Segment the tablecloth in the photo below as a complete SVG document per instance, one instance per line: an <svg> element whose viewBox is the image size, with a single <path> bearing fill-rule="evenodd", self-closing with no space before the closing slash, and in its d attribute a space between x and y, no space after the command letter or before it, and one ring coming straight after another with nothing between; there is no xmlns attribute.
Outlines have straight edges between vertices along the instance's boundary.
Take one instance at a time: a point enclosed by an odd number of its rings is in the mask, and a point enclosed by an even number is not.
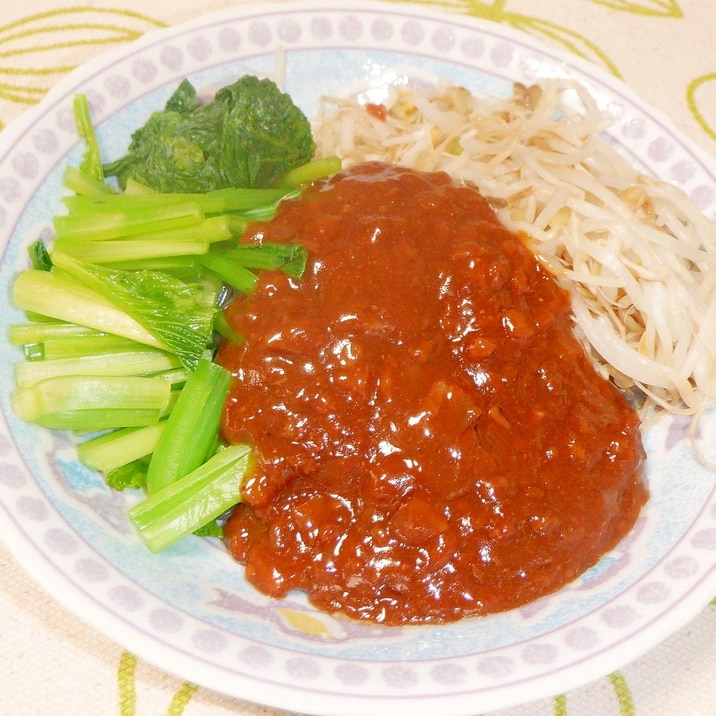
<svg viewBox="0 0 716 716"><path fill-rule="evenodd" d="M183 681L135 657L83 623L79 617L65 610L28 577L7 551L0 545L0 716L29 715L204 716L278 714L275 710L236 700ZM424 0L421 4L510 25L594 63L621 78L647 102L669 114L682 131L716 158L716 6L708 0ZM154 29L187 21L199 14L241 3L221 0L99 0L72 4L59 0L27 0L0 4L0 128L6 126L39 100L60 77L79 64L115 46L129 42ZM702 716L716 712L716 600L693 621L650 652L615 673L573 691L499 712L499 716L547 715Z"/></svg>

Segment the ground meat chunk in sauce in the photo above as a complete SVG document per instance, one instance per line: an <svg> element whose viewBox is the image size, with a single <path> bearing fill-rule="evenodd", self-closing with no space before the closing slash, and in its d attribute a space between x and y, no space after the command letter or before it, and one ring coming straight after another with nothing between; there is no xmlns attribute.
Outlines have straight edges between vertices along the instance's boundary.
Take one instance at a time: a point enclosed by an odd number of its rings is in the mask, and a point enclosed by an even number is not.
<svg viewBox="0 0 716 716"><path fill-rule="evenodd" d="M251 440L259 456L256 471L244 486L243 499L226 525L226 543L235 558L246 565L247 578L262 592L279 597L294 589L304 590L318 608L387 624L442 622L514 608L557 589L578 576L630 530L647 496L643 481L643 454L637 417L620 393L597 375L572 334L568 297L516 236L502 226L477 190L453 185L446 176L368 162L308 190L300 200L283 205L274 220L253 226L246 242L299 242L309 249L309 263L302 281L274 271L262 272L255 292L231 303L227 316L244 343L223 345L218 360L236 375L222 425L228 441Z"/></svg>

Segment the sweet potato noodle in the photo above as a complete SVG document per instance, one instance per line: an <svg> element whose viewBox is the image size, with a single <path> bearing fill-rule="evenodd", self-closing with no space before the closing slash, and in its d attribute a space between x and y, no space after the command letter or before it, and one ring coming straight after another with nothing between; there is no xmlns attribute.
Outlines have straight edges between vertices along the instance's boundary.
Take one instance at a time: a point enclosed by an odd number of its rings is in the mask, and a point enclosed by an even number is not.
<svg viewBox="0 0 716 716"><path fill-rule="evenodd" d="M554 591L579 575L629 531L647 497L638 417L619 391L597 374L572 332L569 297L517 236L502 226L477 190L453 185L445 173L424 173L379 163L364 163L308 191L299 201L284 204L273 221L255 226L246 241L300 242L309 248L309 266L301 282L277 272L263 272L255 292L230 304L228 318L245 342L223 345L218 359L236 375L222 428L229 441L250 440L257 448L259 463L225 529L227 545L257 589L278 598L293 589L304 590L316 607L386 624L443 622L512 608Z"/></svg>

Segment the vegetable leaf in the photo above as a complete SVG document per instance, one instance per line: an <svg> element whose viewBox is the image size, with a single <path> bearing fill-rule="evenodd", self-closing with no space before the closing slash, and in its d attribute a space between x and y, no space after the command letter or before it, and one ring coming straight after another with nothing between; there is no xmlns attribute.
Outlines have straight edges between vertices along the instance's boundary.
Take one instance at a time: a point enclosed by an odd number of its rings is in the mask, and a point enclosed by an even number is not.
<svg viewBox="0 0 716 716"><path fill-rule="evenodd" d="M143 489L146 485L146 475L148 463L148 458L142 458L119 467L107 474L106 479L108 486L118 491L126 489Z"/></svg>
<svg viewBox="0 0 716 716"><path fill-rule="evenodd" d="M217 92L212 102L205 104L198 103L195 90L187 80L183 81L162 111L153 113L145 125L133 134L128 153L117 161L104 165L105 175L116 175L122 187L130 178L161 192L199 192L230 187L266 187L277 181L289 170L309 162L316 150L309 121L287 94L281 92L273 81L248 75Z"/></svg>
<svg viewBox="0 0 716 716"><path fill-rule="evenodd" d="M54 264L116 304L154 336L169 350L176 354L184 366L193 370L204 352L211 343L214 317L217 310L217 300L220 287L217 281L189 283L166 272L149 270L134 271L108 268L100 265L84 263L56 251L52 256Z"/></svg>
<svg viewBox="0 0 716 716"><path fill-rule="evenodd" d="M220 539L224 537L224 530L223 525L216 520L214 520L195 530L193 534L203 537L212 537Z"/></svg>
<svg viewBox="0 0 716 716"><path fill-rule="evenodd" d="M199 105L198 95L193 85L187 79L183 79L173 94L167 102L165 108L168 111L177 112L183 114L187 114L195 110Z"/></svg>
<svg viewBox="0 0 716 716"><path fill-rule="evenodd" d="M52 267L52 261L49 253L43 241L39 239L31 244L28 249L28 252L32 266L36 269L46 271L50 271Z"/></svg>

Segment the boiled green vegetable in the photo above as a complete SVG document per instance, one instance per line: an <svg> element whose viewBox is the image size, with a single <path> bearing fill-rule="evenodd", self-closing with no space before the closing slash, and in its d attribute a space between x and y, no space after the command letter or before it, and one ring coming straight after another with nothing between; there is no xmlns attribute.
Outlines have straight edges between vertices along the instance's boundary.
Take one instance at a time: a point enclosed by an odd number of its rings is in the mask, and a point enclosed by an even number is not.
<svg viewBox="0 0 716 716"><path fill-rule="evenodd" d="M316 151L310 124L301 110L271 80L245 76L219 91L211 102L202 104L193 85L187 79L181 83L162 111L154 112L144 126L132 134L132 140L127 154L116 161L103 165L106 176L116 176L123 187L130 178L161 192L201 192L229 187L268 187L275 183L289 170L309 162Z"/></svg>
<svg viewBox="0 0 716 716"><path fill-rule="evenodd" d="M103 472L109 486L115 489L145 489L149 497L131 510L130 517L151 550L162 549L190 532L220 537L223 514L241 500L241 485L251 471L254 457L251 445L222 446L219 427L231 375L211 359L217 335L240 345L242 339L228 323L219 298L228 290L251 292L260 270L280 270L299 280L306 268L307 250L298 245L241 244L240 239L250 222L272 219L280 202L300 196L302 185L341 170L338 157L311 161L315 148L309 124L302 112L272 82L247 76L217 93L213 102L201 105L192 84L184 80L161 112L157 112L133 136L127 156L103 166L86 96L77 96L74 107L78 131L86 146L80 167L68 167L63 177L66 213L54 218L55 237L51 245L37 239L29 249L32 267L20 273L13 284L13 304L26 312L27 322L10 328L10 341L23 349L27 361L16 364L13 405L18 418L47 427L92 434L78 448L78 457L87 466ZM115 174L122 191L104 178Z"/></svg>

